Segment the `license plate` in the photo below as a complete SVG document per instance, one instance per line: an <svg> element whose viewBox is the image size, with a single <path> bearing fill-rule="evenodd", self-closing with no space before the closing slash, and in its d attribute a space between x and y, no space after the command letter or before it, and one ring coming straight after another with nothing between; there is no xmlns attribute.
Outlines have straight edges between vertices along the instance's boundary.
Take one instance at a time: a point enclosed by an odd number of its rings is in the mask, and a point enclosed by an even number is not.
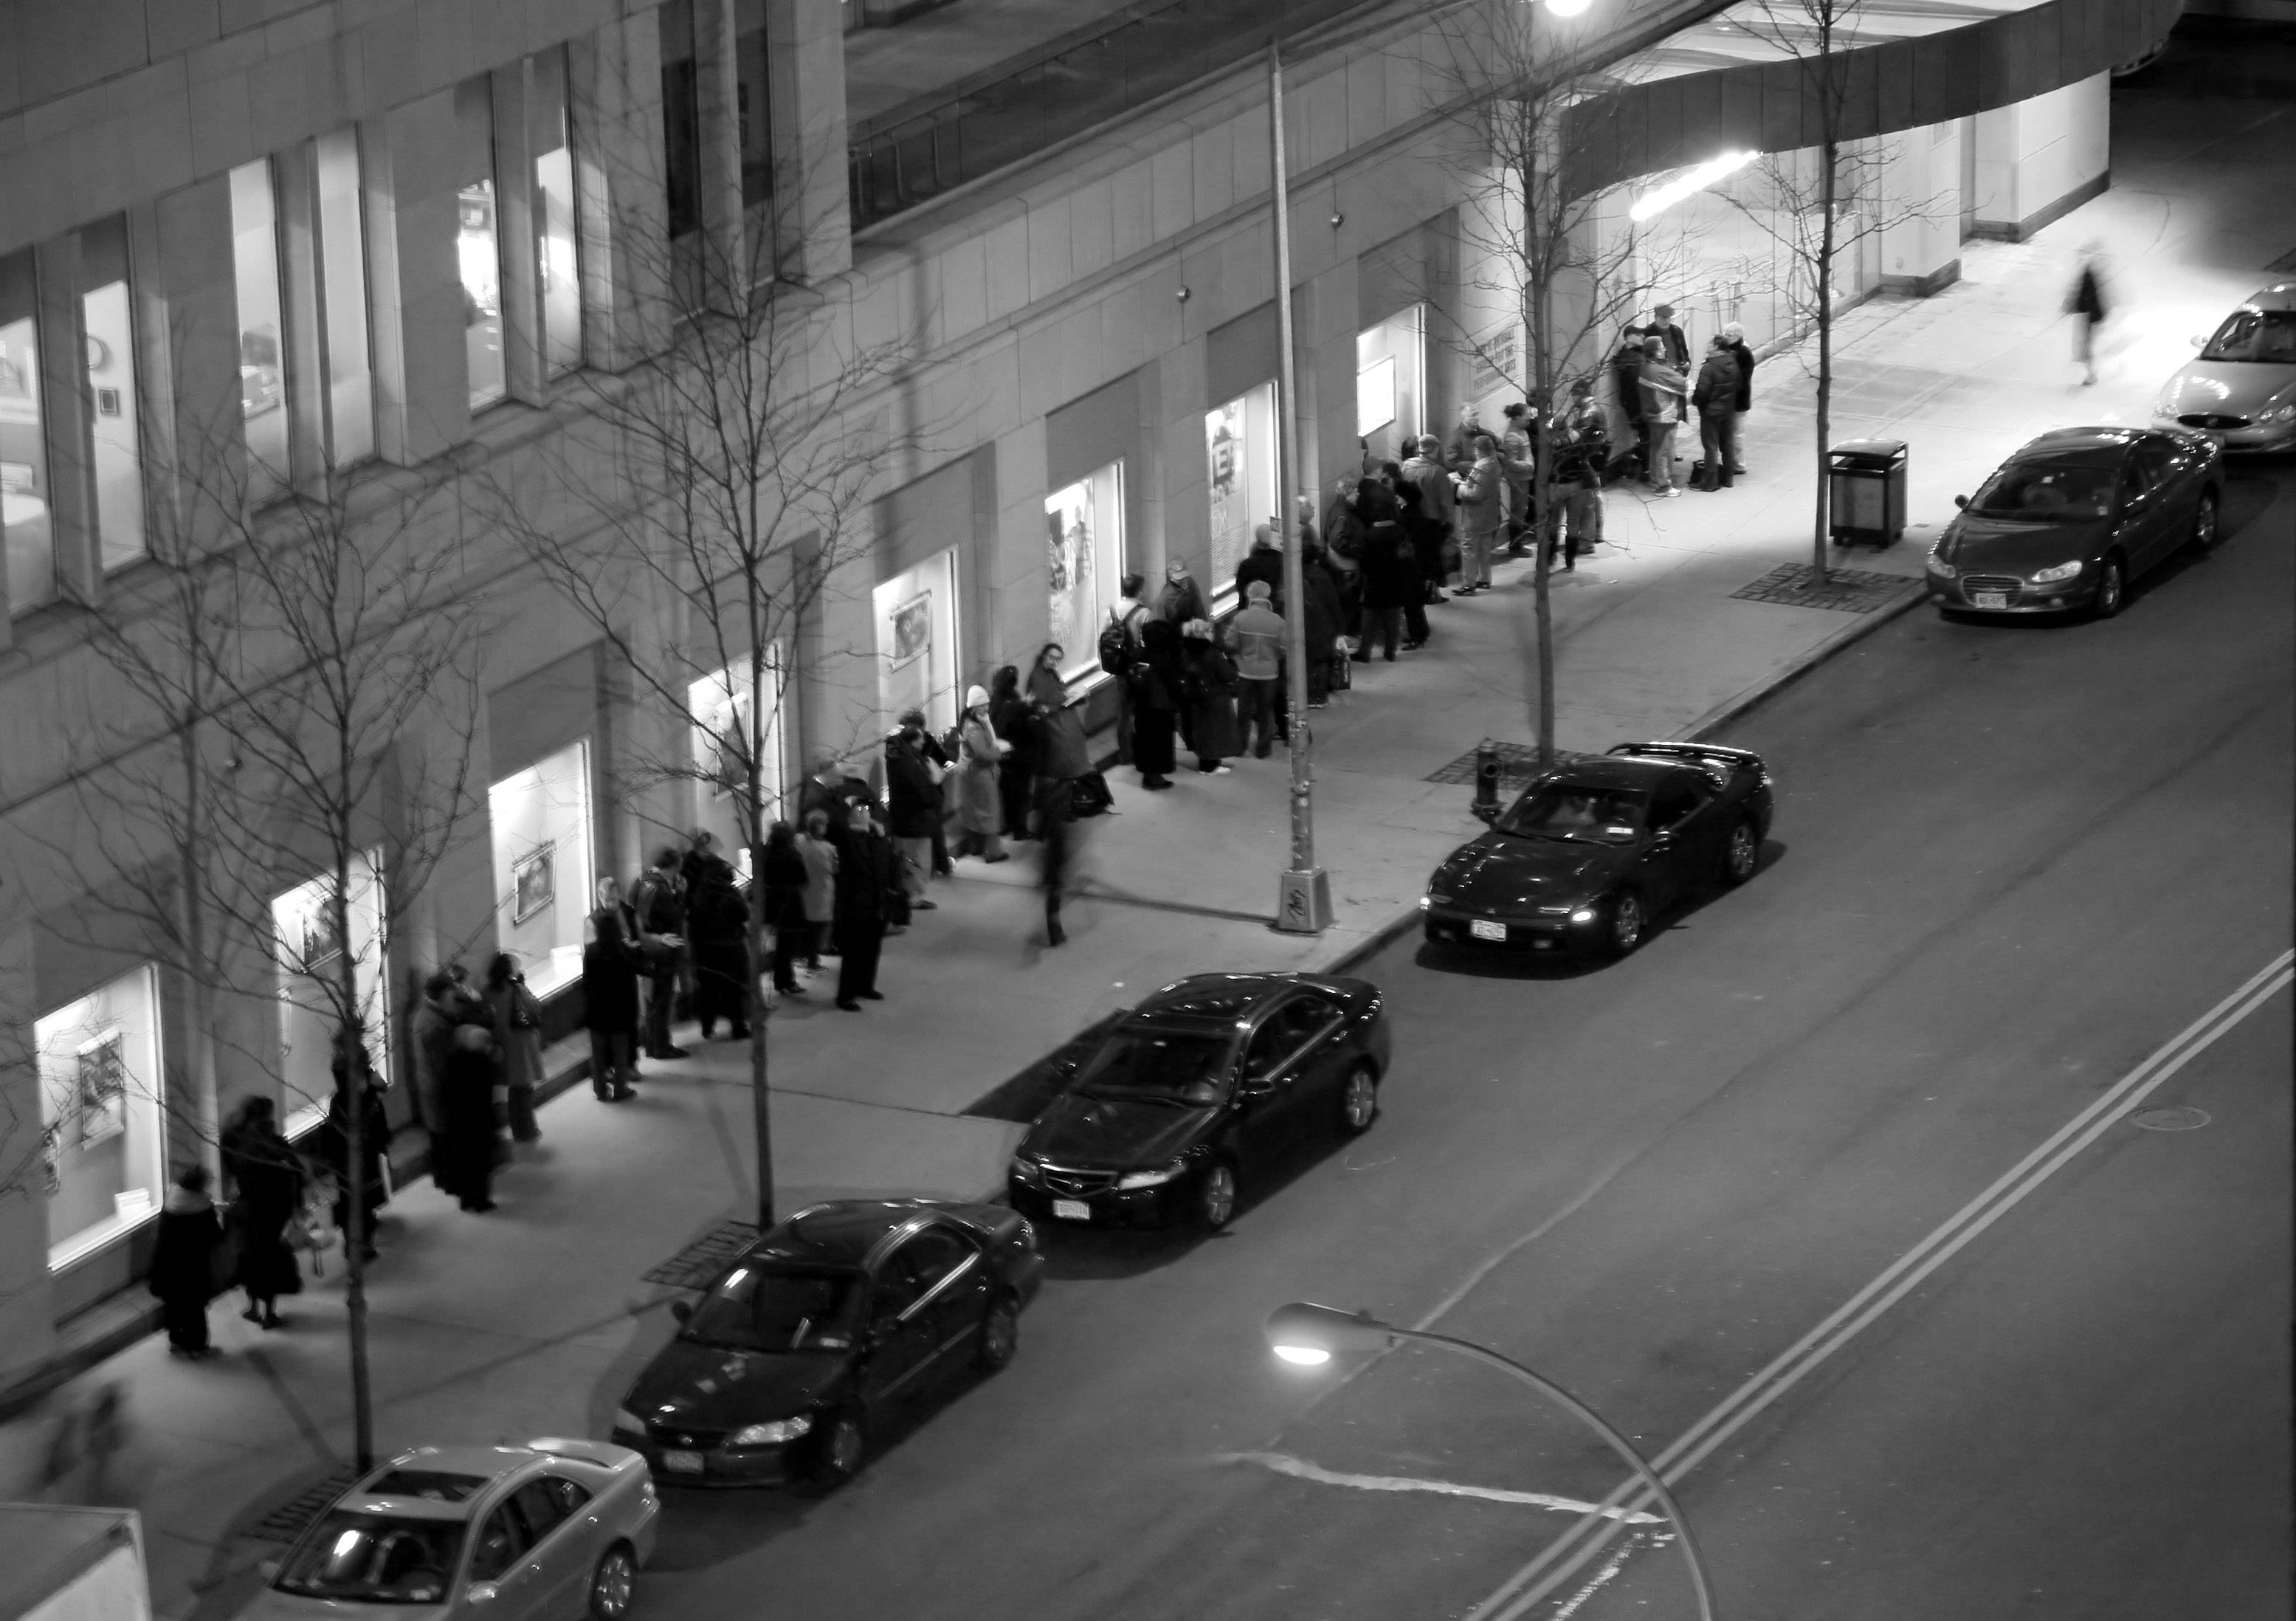
<svg viewBox="0 0 2296 1621"><path fill-rule="evenodd" d="M1091 1217L1088 1205L1083 1201L1065 1200L1054 1200L1053 1205L1053 1213L1057 1219L1075 1221L1089 1221Z"/></svg>
<svg viewBox="0 0 2296 1621"><path fill-rule="evenodd" d="M1972 594L1972 602L1974 606L1980 609L2005 609L2009 605L2006 593L1994 592L1976 592Z"/></svg>
<svg viewBox="0 0 2296 1621"><path fill-rule="evenodd" d="M704 1468L703 1457L700 1452L689 1451L666 1451L662 1456L663 1467L667 1472L691 1474L702 1474Z"/></svg>
<svg viewBox="0 0 2296 1621"><path fill-rule="evenodd" d="M1473 920L1469 924L1472 935L1477 938L1504 942L1507 937L1507 929L1505 924L1482 920Z"/></svg>

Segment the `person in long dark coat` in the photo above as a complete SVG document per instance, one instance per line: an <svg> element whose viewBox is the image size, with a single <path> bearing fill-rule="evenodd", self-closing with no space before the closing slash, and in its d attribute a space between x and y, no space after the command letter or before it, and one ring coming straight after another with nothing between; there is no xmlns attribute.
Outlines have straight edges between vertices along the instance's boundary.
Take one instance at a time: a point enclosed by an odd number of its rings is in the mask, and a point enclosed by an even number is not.
<svg viewBox="0 0 2296 1621"><path fill-rule="evenodd" d="M456 1194L462 1210L480 1214L496 1207L490 1196L496 1131L492 1096L499 1073L491 1032L483 1025L466 1024L456 1027L453 1047L447 1059L441 1090L446 1139L440 1149L451 1158L449 1189Z"/></svg>
<svg viewBox="0 0 2296 1621"><path fill-rule="evenodd" d="M376 1216L389 1198L386 1163L391 1131L382 1101L383 1087L375 1075L363 1045L338 1035L332 1064L334 1084L327 1115L311 1140L314 1156L333 1174L337 1190L332 1218L349 1243L351 1191L356 1186L362 1197L360 1245L364 1260L376 1259ZM355 1065L359 1110L359 1165L356 1175L350 1162L348 1117L352 1094L348 1076ZM347 1059L346 1052L356 1053L355 1060Z"/></svg>
<svg viewBox="0 0 2296 1621"><path fill-rule="evenodd" d="M1214 638L1215 633L1208 620L1191 621L1184 631L1187 684L1193 722L1190 742L1197 759L1197 770L1206 774L1224 774L1233 769L1221 762L1242 752L1235 701L1238 677L1234 661Z"/></svg>
<svg viewBox="0 0 2296 1621"><path fill-rule="evenodd" d="M1303 595L1306 604L1307 665L1309 707L1323 707L1327 699L1331 671L1345 616L1337 580L1326 566L1322 547L1302 546Z"/></svg>
<svg viewBox="0 0 2296 1621"><path fill-rule="evenodd" d="M1403 605L1406 651L1424 646L1431 633L1426 611L1429 594L1439 580L1442 527L1427 517L1417 485L1401 478L1399 466L1390 462L1382 467L1382 479L1398 503L1400 531L1398 555L1409 552L1406 568L1413 593Z"/></svg>
<svg viewBox="0 0 2296 1621"><path fill-rule="evenodd" d="M775 990L788 996L806 993L795 978L795 965L800 955L810 956L813 934L806 912L805 897L809 877L807 863L796 843L794 829L787 821L776 821L768 832L760 860L758 878L766 926L773 930L772 981Z"/></svg>
<svg viewBox="0 0 2296 1621"><path fill-rule="evenodd" d="M1169 621L1150 620L1142 626L1140 655L1127 674L1131 686L1134 721L1134 761L1146 789L1161 790L1173 786L1170 774L1176 768L1177 724L1184 689L1178 629Z"/></svg>
<svg viewBox="0 0 2296 1621"><path fill-rule="evenodd" d="M584 1000L584 1024L588 1030L594 1095L601 1101L622 1102L636 1095L630 1084L635 1074L635 1041L638 1019L638 958L634 945L625 938L621 919L611 912L596 917L594 936L584 949L581 980Z"/></svg>
<svg viewBox="0 0 2296 1621"><path fill-rule="evenodd" d="M1021 691L1018 667L1007 664L996 671L990 684L989 721L997 737L1010 746L998 762L998 789L1005 837L1021 842L1032 837L1029 823L1030 793L1036 768L1035 728L1029 706Z"/></svg>
<svg viewBox="0 0 2296 1621"><path fill-rule="evenodd" d="M1362 534L1359 545L1365 621L1364 655L1368 659L1375 644L1382 646L1385 662L1394 662L1406 608L1423 597L1415 560L1403 531L1401 505L1385 484L1368 477L1359 483L1356 514Z"/></svg>
<svg viewBox="0 0 2296 1621"><path fill-rule="evenodd" d="M717 1023L726 1021L731 1041L748 1038L747 975L749 954L747 906L733 869L721 860L697 872L698 887L688 895L688 927L695 975L693 1011L703 1041L713 1039Z"/></svg>
<svg viewBox="0 0 2296 1621"><path fill-rule="evenodd" d="M866 806L855 806L839 858L835 884L834 928L840 955L836 1007L846 1011L861 1011L859 1001L883 1000L874 983L888 922L894 915L901 884L892 844L877 829Z"/></svg>
<svg viewBox="0 0 2296 1621"><path fill-rule="evenodd" d="M283 1326L275 1304L279 1295L300 1292L299 1262L285 1240L287 1223L299 1213L306 1181L301 1161L277 1128L275 1100L265 1096L247 1098L225 1125L219 1135L220 1157L232 1195L231 1219L239 1238L239 1260L234 1281L245 1291L250 1304L242 1316L266 1329Z"/></svg>
<svg viewBox="0 0 2296 1621"><path fill-rule="evenodd" d="M209 1173L196 1164L182 1172L167 1195L157 1226L147 1284L150 1292L160 1301L170 1354L197 1360L212 1354L206 1310L215 1293L216 1254L224 1234L209 1191Z"/></svg>

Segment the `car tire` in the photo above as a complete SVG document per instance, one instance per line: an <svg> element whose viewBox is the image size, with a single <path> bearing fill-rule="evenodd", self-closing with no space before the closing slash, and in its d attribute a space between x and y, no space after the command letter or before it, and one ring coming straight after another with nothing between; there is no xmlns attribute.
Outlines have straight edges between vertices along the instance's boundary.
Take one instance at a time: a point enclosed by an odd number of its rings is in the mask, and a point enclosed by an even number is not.
<svg viewBox="0 0 2296 1621"><path fill-rule="evenodd" d="M1213 1159L1199 1173L1192 1189L1190 1214L1193 1226L1209 1234L1223 1230L1234 1217L1237 1201L1236 1181L1234 1164L1226 1159Z"/></svg>
<svg viewBox="0 0 2296 1621"><path fill-rule="evenodd" d="M1342 1081L1337 1108L1337 1125L1342 1137L1358 1137L1367 1131L1377 1116L1379 1077L1369 1062L1357 1062Z"/></svg>
<svg viewBox="0 0 2296 1621"><path fill-rule="evenodd" d="M976 1366L988 1372L996 1372L1010 1364L1017 1352L1021 1305L1017 1297L1008 1292L999 1294L991 1303L982 1322L980 1337L975 1357Z"/></svg>
<svg viewBox="0 0 2296 1621"><path fill-rule="evenodd" d="M866 1451L867 1430L864 1418L857 1407L847 1406L832 1410L822 1424L810 1480L816 1490L832 1491L850 1480L859 1470Z"/></svg>
<svg viewBox="0 0 2296 1621"><path fill-rule="evenodd" d="M2195 553L2205 555L2215 550L2220 539L2217 498L2213 492L2203 492L2196 509L2190 544Z"/></svg>
<svg viewBox="0 0 2296 1621"><path fill-rule="evenodd" d="M2091 609L2092 617L2099 621L2113 618L2120 612L2125 603L2127 575L2124 563L2117 554L2109 554L2100 565L2099 579Z"/></svg>
<svg viewBox="0 0 2296 1621"><path fill-rule="evenodd" d="M1622 890L1614 894L1604 911L1603 919L1603 944L1606 954L1614 959L1628 956L1640 944L1646 930L1647 922L1639 896L1630 890Z"/></svg>
<svg viewBox="0 0 2296 1621"><path fill-rule="evenodd" d="M586 1613L594 1621L623 1621L630 1611L636 1580L636 1558L628 1543L617 1543L599 1557L588 1585Z"/></svg>
<svg viewBox="0 0 2296 1621"><path fill-rule="evenodd" d="M1761 838L1751 819L1742 818L1732 827L1726 840L1720 864L1721 883L1725 888L1734 888L1749 881L1758 868Z"/></svg>

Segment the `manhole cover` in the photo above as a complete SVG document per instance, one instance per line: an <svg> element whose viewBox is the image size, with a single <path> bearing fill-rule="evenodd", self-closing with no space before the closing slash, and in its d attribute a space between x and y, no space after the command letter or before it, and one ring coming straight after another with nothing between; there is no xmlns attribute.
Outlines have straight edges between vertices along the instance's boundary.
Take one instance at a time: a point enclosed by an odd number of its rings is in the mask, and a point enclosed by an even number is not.
<svg viewBox="0 0 2296 1621"><path fill-rule="evenodd" d="M733 1261L758 1239L758 1229L751 1223L728 1220L709 1230L666 1262L643 1274L643 1280L677 1288L701 1289L712 1282Z"/></svg>
<svg viewBox="0 0 2296 1621"><path fill-rule="evenodd" d="M2196 1129L2210 1123L2211 1116L2201 1109L2187 1106L2161 1106L2138 1110L2130 1115L2131 1123L2144 1129L2161 1131L2178 1131Z"/></svg>
<svg viewBox="0 0 2296 1621"><path fill-rule="evenodd" d="M1902 575L1830 567L1822 583L1808 564L1783 564L1731 595L1735 598L1863 613L1870 613L1893 599L1914 581Z"/></svg>
<svg viewBox="0 0 2296 1621"><path fill-rule="evenodd" d="M326 1476L255 1522L247 1531L250 1536L277 1542L291 1542L358 1477L356 1470L341 1469Z"/></svg>

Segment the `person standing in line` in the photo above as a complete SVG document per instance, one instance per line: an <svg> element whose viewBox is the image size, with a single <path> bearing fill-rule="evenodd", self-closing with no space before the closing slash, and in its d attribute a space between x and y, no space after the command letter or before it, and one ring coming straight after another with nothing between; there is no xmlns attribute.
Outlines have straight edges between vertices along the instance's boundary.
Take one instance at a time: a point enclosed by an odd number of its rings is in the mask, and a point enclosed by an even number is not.
<svg viewBox="0 0 2296 1621"><path fill-rule="evenodd" d="M2095 331L2108 315L2103 293L2103 279L2097 265L2098 243L2092 243L2083 245L2083 259L2066 303L2066 311L2075 318L2074 358L2083 369L2082 386L2092 386L2098 381L2095 360Z"/></svg>
<svg viewBox="0 0 2296 1621"><path fill-rule="evenodd" d="M361 1248L363 1260L372 1262L380 1255L375 1242L378 1214L388 1201L387 1158L391 1132L381 1098L385 1089L355 1031L339 1031L334 1040L332 1064L333 1084L326 1115L311 1140L314 1157L333 1175L336 1191L332 1217L348 1244L351 1199L355 1187L361 1199ZM349 1123L351 1107L359 1108L359 1165L351 1165Z"/></svg>
<svg viewBox="0 0 2296 1621"><path fill-rule="evenodd" d="M1127 572L1121 577L1119 602L1111 611L1111 623L1119 630L1128 662L1137 657L1142 628L1153 615L1142 599L1145 577L1136 572ZM1120 675L1118 682L1117 754L1119 763L1132 763L1134 726L1128 683Z"/></svg>
<svg viewBox="0 0 2296 1621"><path fill-rule="evenodd" d="M232 1200L230 1220L238 1239L238 1262L235 1280L245 1292L250 1304L241 1315L267 1330L283 1326L275 1304L278 1295L301 1292L299 1263L286 1241L287 1224L299 1214L306 1181L303 1164L277 1127L275 1101L258 1094L245 1098L219 1132L219 1155Z"/></svg>
<svg viewBox="0 0 2296 1621"><path fill-rule="evenodd" d="M840 841L832 836L831 811L817 808L807 813L804 830L793 842L807 871L801 905L806 923L804 947L808 971L822 972L821 948L834 919L835 879L840 862ZM840 817L849 817L849 808L840 811Z"/></svg>
<svg viewBox="0 0 2296 1621"><path fill-rule="evenodd" d="M733 868L721 860L697 869L695 885L687 892L688 931L694 980L693 1013L704 1042L712 1039L720 1019L727 1024L729 1040L743 1040L749 1035L749 985L753 983L748 936L749 907Z"/></svg>
<svg viewBox="0 0 2296 1621"><path fill-rule="evenodd" d="M912 709L901 714L898 730L885 741L884 756L890 831L898 856L903 885L913 910L936 909L938 904L926 897L932 868L932 840L942 821L944 811L942 784L945 770L925 751L925 717L921 710Z"/></svg>
<svg viewBox="0 0 2296 1621"><path fill-rule="evenodd" d="M1674 498L1683 492L1673 481L1674 441L1687 390L1687 382L1682 373L1663 364L1665 340L1653 334L1644 340L1645 355L1639 379L1644 417L1650 430L1647 454L1649 488L1663 498Z"/></svg>
<svg viewBox="0 0 2296 1621"><path fill-rule="evenodd" d="M1285 621L1271 606L1272 589L1266 580L1253 578L1244 588L1246 602L1229 624L1238 679L1240 744L1249 745L1255 758L1267 758L1276 739Z"/></svg>
<svg viewBox="0 0 2296 1621"><path fill-rule="evenodd" d="M1232 769L1222 762L1239 752L1234 696L1236 682L1235 663L1216 640L1216 632L1210 620L1198 619L1183 627L1192 696L1193 721L1192 745L1197 758L1196 770L1204 774L1227 774Z"/></svg>
<svg viewBox="0 0 2296 1621"><path fill-rule="evenodd" d="M1394 662L1401 637L1403 618L1421 596L1415 557L1403 527L1403 506L1382 481L1367 477L1359 481L1354 516L1362 534L1365 629L1362 655L1368 660L1375 644L1383 649L1383 662Z"/></svg>
<svg viewBox="0 0 2296 1621"><path fill-rule="evenodd" d="M1734 484L1729 468L1731 429L1739 383L1737 366L1726 337L1719 333L1712 339L1700 369L1691 398L1700 417L1702 461L1699 488L1703 492L1713 492Z"/></svg>
<svg viewBox="0 0 2296 1621"><path fill-rule="evenodd" d="M515 953L499 952L489 961L485 996L490 1012L495 1040L501 1053L510 1131L514 1141L531 1142L541 1137L536 1108L536 1090L544 1079L540 1003L529 988Z"/></svg>
<svg viewBox="0 0 2296 1621"><path fill-rule="evenodd" d="M1016 842L1025 842L1031 837L1029 817L1031 787L1035 772L1035 726L1028 701L1021 693L1018 668L1010 664L1000 667L991 678L988 715L991 726L1004 748L998 762L998 787L1004 836ZM1143 625L1144 640L1146 622L1155 622L1153 614Z"/></svg>
<svg viewBox="0 0 2296 1621"><path fill-rule="evenodd" d="M1458 482L1457 502L1460 517L1462 558L1460 596L1472 595L1492 588L1491 556L1504 522L1504 473L1495 440L1484 433L1475 440L1475 460Z"/></svg>
<svg viewBox="0 0 2296 1621"><path fill-rule="evenodd" d="M1659 304L1653 309L1654 321L1645 329L1645 335L1659 335L1664 342L1664 363L1671 369L1686 374L1693 356L1683 328L1674 323L1674 308L1667 304Z"/></svg>
<svg viewBox="0 0 2296 1621"><path fill-rule="evenodd" d="M800 849L795 831L786 820L776 820L768 830L759 862L759 883L765 922L773 934L771 974L774 989L785 996L805 994L795 976L795 962L808 950L811 928L807 911L807 893L812 878L808 863ZM825 852L833 860L835 852Z"/></svg>
<svg viewBox="0 0 2296 1621"><path fill-rule="evenodd" d="M1034 718L1037 745L1033 754L1042 806L1042 785L1049 781L1070 785L1093 769L1080 714L1067 702L1066 685L1059 671L1065 654L1061 644L1050 641L1041 648L1029 678L1026 695Z"/></svg>
<svg viewBox="0 0 2296 1621"><path fill-rule="evenodd" d="M640 948L646 963L647 997L644 1023L644 1056L659 1059L682 1058L689 1055L672 1042L671 1034L687 925L685 901L679 886L677 852L665 846L657 852L651 868L634 884L629 902L638 919Z"/></svg>
<svg viewBox="0 0 2296 1621"><path fill-rule="evenodd" d="M1144 789L1158 791L1172 787L1171 773L1176 768L1177 719L1184 686L1179 663L1179 630L1166 620L1151 620L1143 627L1139 656L1126 676L1132 689L1136 727L1134 763L1141 774Z"/></svg>
<svg viewBox="0 0 2296 1621"><path fill-rule="evenodd" d="M1307 685L1309 709L1324 708L1327 704L1334 662L1342 654L1340 642L1345 621L1340 587L1329 566L1327 554L1323 547L1303 541L1301 564Z"/></svg>
<svg viewBox="0 0 2296 1621"><path fill-rule="evenodd" d="M1416 490L1420 511L1426 523L1432 526L1435 542L1423 559L1430 580L1428 602L1438 603L1447 600L1441 585L1455 573L1443 558L1444 547L1455 539L1456 489L1439 458L1439 446L1431 436L1423 436L1416 443L1414 455L1399 465L1400 476Z"/></svg>
<svg viewBox="0 0 2296 1621"><path fill-rule="evenodd" d="M1004 749L989 720L990 703L988 692L976 684L966 691L964 711L959 720L955 815L959 834L955 852L960 855L979 854L986 864L1007 860L1000 834L1002 816L999 786L999 766Z"/></svg>
<svg viewBox="0 0 2296 1621"><path fill-rule="evenodd" d="M1611 397L1605 409L1611 415L1612 441L1620 476L1648 476L1648 448L1650 425L1644 415L1640 377L1647 355L1643 329L1630 324L1622 330L1620 341L1604 369L1603 384Z"/></svg>
<svg viewBox="0 0 2296 1621"><path fill-rule="evenodd" d="M1505 426L1497 442L1505 499L1505 527L1507 555L1513 559L1522 556L1536 524L1536 441L1538 416L1526 402L1516 402L1504 407Z"/></svg>
<svg viewBox="0 0 2296 1621"><path fill-rule="evenodd" d="M1267 584L1272 609L1280 613L1283 600L1283 554L1272 523L1256 525L1251 551L1237 564L1234 581L1239 597L1249 600L1250 585L1256 581Z"/></svg>
<svg viewBox="0 0 2296 1621"><path fill-rule="evenodd" d="M840 956L836 1005L840 1010L860 1012L859 1001L883 1000L875 983L887 923L898 901L901 885L892 845L877 830L867 806L854 806L836 869L834 925Z"/></svg>
<svg viewBox="0 0 2296 1621"><path fill-rule="evenodd" d="M1571 384L1570 403L1562 421L1555 425L1557 440L1554 492L1562 507L1560 541L1564 555L1563 572L1574 572L1577 555L1592 550L1600 541L1602 531L1602 472L1609 458L1607 416L1594 400L1595 383L1583 376ZM1555 540L1550 539L1546 563L1551 568Z"/></svg>
<svg viewBox="0 0 2296 1621"><path fill-rule="evenodd" d="M1404 650L1414 650L1424 646L1431 633L1425 608L1439 577L1440 529L1425 518L1419 486L1404 478L1398 464L1389 463L1383 466L1381 481L1398 504L1400 535L1397 549L1398 559L1407 562L1408 591L1402 607L1406 636Z"/></svg>
<svg viewBox="0 0 2296 1621"><path fill-rule="evenodd" d="M442 1098L447 1131L445 1150L454 1159L454 1187L461 1210L481 1214L497 1207L490 1196L495 1143L494 1090L500 1072L491 1031L480 1023L458 1024L445 1071Z"/></svg>
<svg viewBox="0 0 2296 1621"><path fill-rule="evenodd" d="M147 1280L147 1289L160 1300L171 1354L199 1361L212 1354L206 1306L215 1295L216 1256L224 1234L209 1191L210 1177L204 1166L194 1165L179 1172L165 1199L158 1222Z"/></svg>
<svg viewBox="0 0 2296 1621"><path fill-rule="evenodd" d="M1478 406L1469 401L1459 406L1456 424L1442 452L1442 463L1447 472L1463 476L1472 469L1477 455L1476 440L1488 432L1480 421Z"/></svg>
<svg viewBox="0 0 2296 1621"><path fill-rule="evenodd" d="M1178 625L1208 616L1209 610L1202 591L1194 580L1185 560L1176 557L1167 561L1166 581L1159 596L1158 616Z"/></svg>
<svg viewBox="0 0 2296 1621"><path fill-rule="evenodd" d="M1742 417L1751 410L1752 382L1757 357L1744 341L1743 325L1733 321L1721 328L1738 368L1739 380L1728 425L1727 469L1734 476L1745 473L1740 436Z"/></svg>
<svg viewBox="0 0 2296 1621"><path fill-rule="evenodd" d="M595 915L594 935L583 950L581 979L584 1002L584 1023L589 1037L591 1079L594 1097L601 1102L624 1102L636 1095L631 1083L636 1079L634 1047L639 1015L638 960L635 946L626 936L619 914L610 910Z"/></svg>
<svg viewBox="0 0 2296 1621"><path fill-rule="evenodd" d="M422 1001L410 1022L417 1058L415 1102L420 1121L430 1140L430 1162L432 1178L442 1192L454 1193L442 1176L450 1174L438 1148L444 1130L443 1079L455 1025L460 1022L462 1011L457 981L448 968L440 967L423 980Z"/></svg>

